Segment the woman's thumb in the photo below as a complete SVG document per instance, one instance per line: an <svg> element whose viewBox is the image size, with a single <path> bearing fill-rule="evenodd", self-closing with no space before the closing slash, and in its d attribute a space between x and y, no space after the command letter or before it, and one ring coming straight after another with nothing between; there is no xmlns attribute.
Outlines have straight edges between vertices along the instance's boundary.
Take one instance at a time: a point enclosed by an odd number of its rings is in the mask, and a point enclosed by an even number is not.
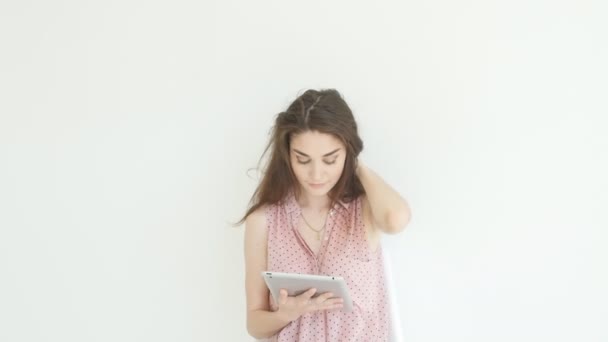
<svg viewBox="0 0 608 342"><path fill-rule="evenodd" d="M283 304L286 302L286 301L288 294L286 290L284 289L280 289L280 294L279 299L282 305Z"/></svg>

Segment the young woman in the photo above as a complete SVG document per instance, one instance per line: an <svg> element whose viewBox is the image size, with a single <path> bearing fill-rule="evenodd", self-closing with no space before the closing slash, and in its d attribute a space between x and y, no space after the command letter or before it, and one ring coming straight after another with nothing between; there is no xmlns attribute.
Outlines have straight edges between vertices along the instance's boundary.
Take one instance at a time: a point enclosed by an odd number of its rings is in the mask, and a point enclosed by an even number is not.
<svg viewBox="0 0 608 342"><path fill-rule="evenodd" d="M251 198L250 206L240 223L245 222L245 238L244 245L246 273L247 327L249 334L256 338L275 341L387 341L389 325L389 311L380 241L380 233L395 234L401 232L409 222L411 214L408 203L375 173L356 159L363 148L352 112L340 94L334 88L320 91L308 90L276 117L271 139L264 152L271 151L261 182ZM349 312L341 311L341 298L333 298L333 294L325 293L313 298L315 288L292 298L283 289L278 303L274 302L261 275L262 271L298 273L341 276L345 279L353 302L353 310Z"/></svg>

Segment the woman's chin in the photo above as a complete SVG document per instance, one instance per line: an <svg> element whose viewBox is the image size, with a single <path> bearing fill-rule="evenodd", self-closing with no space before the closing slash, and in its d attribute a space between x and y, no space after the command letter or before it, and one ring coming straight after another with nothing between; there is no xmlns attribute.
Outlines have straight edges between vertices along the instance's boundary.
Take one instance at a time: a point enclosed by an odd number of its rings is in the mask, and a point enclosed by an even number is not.
<svg viewBox="0 0 608 342"><path fill-rule="evenodd" d="M322 193L326 192L325 189L321 189L313 187L309 186L311 185L305 184L307 185L301 185L300 188L303 191L309 194L314 195L319 195L317 194Z"/></svg>
<svg viewBox="0 0 608 342"><path fill-rule="evenodd" d="M324 185L324 186L319 188L308 186L306 190L309 193L312 195L317 196L323 196L328 194L331 188L330 188L328 184Z"/></svg>

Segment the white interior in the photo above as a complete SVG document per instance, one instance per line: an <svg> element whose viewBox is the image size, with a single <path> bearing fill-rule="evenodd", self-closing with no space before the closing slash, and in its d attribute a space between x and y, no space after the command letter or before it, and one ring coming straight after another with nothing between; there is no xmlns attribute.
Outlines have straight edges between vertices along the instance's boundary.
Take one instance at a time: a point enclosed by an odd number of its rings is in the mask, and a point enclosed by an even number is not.
<svg viewBox="0 0 608 342"><path fill-rule="evenodd" d="M0 319L0 341L247 341L242 247L243 229L228 226L242 216L258 179L254 170L275 116L306 88L337 88L354 111L366 147L360 158L409 200L414 219L403 234L383 240L391 265L402 340L412 342L608 341L608 216L608 137L608 63L608 6L602 1L366 1L31 1L0 2Z"/></svg>

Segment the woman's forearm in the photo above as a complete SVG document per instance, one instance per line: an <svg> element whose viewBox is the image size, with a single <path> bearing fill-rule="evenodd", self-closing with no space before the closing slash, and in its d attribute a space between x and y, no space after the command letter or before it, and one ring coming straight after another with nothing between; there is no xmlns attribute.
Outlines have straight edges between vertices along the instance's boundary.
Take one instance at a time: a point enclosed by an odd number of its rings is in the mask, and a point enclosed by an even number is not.
<svg viewBox="0 0 608 342"><path fill-rule="evenodd" d="M255 310L248 312L247 320L247 329L249 334L253 337L257 339L267 338L273 336L291 322L282 315L279 311Z"/></svg>

